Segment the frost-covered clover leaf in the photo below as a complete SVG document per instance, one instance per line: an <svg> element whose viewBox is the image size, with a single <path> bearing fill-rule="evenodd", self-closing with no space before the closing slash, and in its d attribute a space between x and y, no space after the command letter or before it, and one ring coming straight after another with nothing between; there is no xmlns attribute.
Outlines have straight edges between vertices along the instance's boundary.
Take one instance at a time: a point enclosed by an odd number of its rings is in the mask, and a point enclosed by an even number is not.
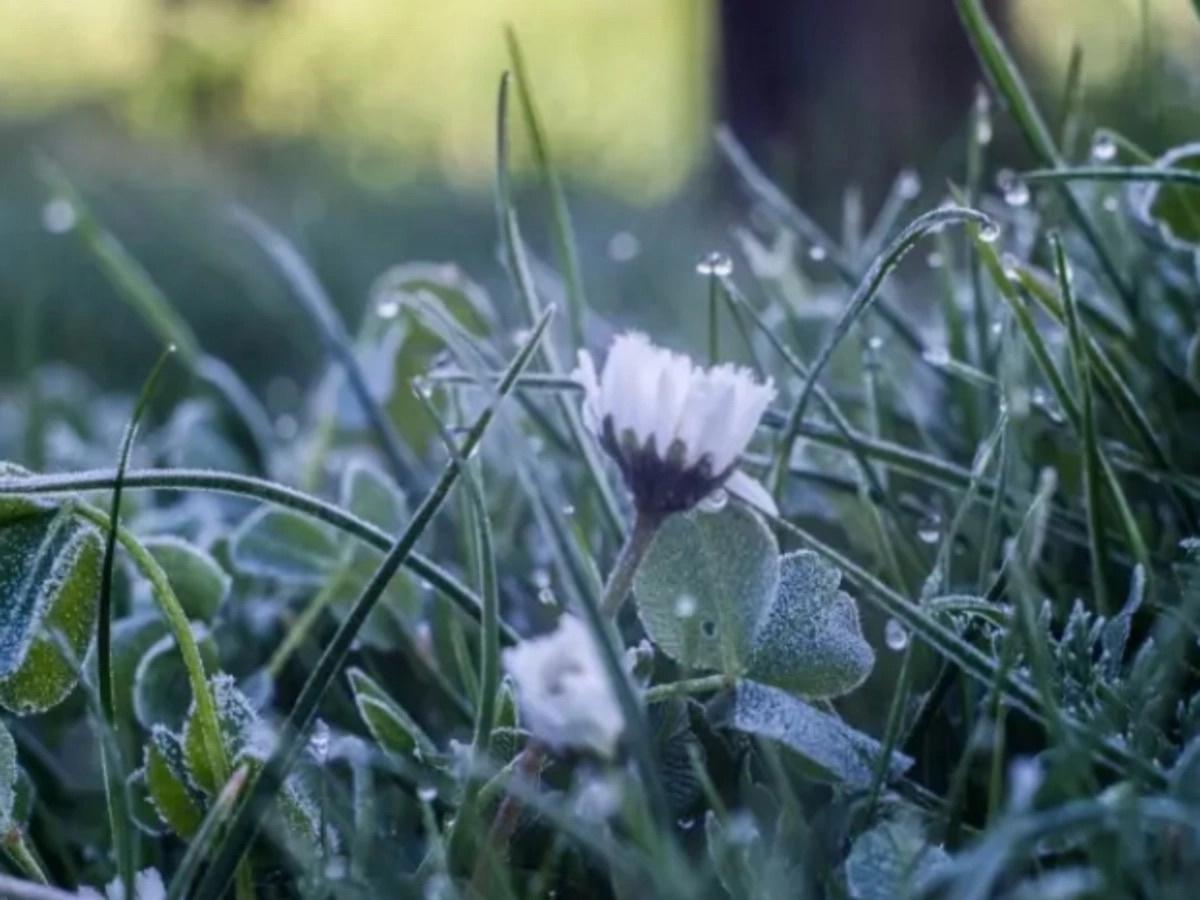
<svg viewBox="0 0 1200 900"><path fill-rule="evenodd" d="M877 740L856 730L835 716L825 713L777 688L742 680L716 712L716 718L729 728L781 742L804 760L811 774L824 780L837 781L857 789L865 789L873 783L882 748ZM888 758L888 774L895 779L913 765L913 759L895 750Z"/></svg>
<svg viewBox="0 0 1200 900"><path fill-rule="evenodd" d="M98 531L75 517L69 505L52 508L6 500L0 508L0 705L21 715L45 711L67 698L79 680L80 663L86 656L93 636L99 593L102 546Z"/></svg>
<svg viewBox="0 0 1200 900"><path fill-rule="evenodd" d="M667 518L635 576L634 589L640 616L650 638L667 654L691 666L740 675L749 664L759 623L775 595L779 582L779 552L775 538L755 513L731 502L717 512L701 509Z"/></svg>
<svg viewBox="0 0 1200 900"><path fill-rule="evenodd" d="M820 698L839 696L857 688L871 671L874 661L873 650L863 637L854 600L839 588L842 572L810 551L800 551L782 556L778 589L757 630L749 673L754 680L780 687L799 695Z"/></svg>
<svg viewBox="0 0 1200 900"><path fill-rule="evenodd" d="M929 845L916 822L901 819L880 824L860 835L854 842L844 866L849 895L857 900L892 900L892 898L918 896L929 879L949 862L949 856L941 847Z"/></svg>
<svg viewBox="0 0 1200 900"><path fill-rule="evenodd" d="M640 616L649 635L664 652L688 666L715 669L730 675L744 675L802 696L827 698L844 694L861 684L873 667L874 653L863 637L854 600L839 588L841 573L809 550L780 556L774 537L755 513L741 505L730 504L716 513L702 509L668 518L639 569L634 585Z"/></svg>

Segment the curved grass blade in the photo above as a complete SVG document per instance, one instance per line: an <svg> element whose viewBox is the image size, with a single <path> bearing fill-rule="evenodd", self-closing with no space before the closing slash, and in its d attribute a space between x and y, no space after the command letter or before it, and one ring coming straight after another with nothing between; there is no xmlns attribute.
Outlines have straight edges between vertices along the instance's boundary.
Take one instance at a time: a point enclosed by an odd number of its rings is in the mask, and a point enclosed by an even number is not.
<svg viewBox="0 0 1200 900"><path fill-rule="evenodd" d="M582 346L584 341L583 325L587 305L574 227L559 174L552 160L550 148L536 105L517 34L512 26L505 26L505 38L517 90L538 171L549 200L555 246L565 280L569 323L573 347Z"/></svg>
<svg viewBox="0 0 1200 900"><path fill-rule="evenodd" d="M406 483L414 470L415 465L382 406L372 395L365 375L354 352L353 343L331 301L314 272L296 248L280 233L245 209L237 208L232 213L233 222L251 237L276 266L287 282L300 306L318 329L329 353L340 365L349 386L372 429L397 481Z"/></svg>
<svg viewBox="0 0 1200 900"><path fill-rule="evenodd" d="M221 493L258 500L292 510L330 525L385 553L391 546L394 539L373 524L334 504L287 486L246 475L208 470L152 469L127 472L124 482L125 489L174 490L178 491L197 490ZM0 482L0 495L69 494L78 491L110 490L115 478L111 471L30 477ZM482 601L451 574L426 557L413 552L406 561L404 566L424 580L470 616L479 619ZM501 623L501 639L510 643L516 641L516 634L508 624Z"/></svg>
<svg viewBox="0 0 1200 900"><path fill-rule="evenodd" d="M792 451L808 400L817 382L837 347L853 325L878 298L882 283L903 257L922 237L949 224L973 222L982 226L994 227L992 220L983 213L962 207L948 206L925 213L909 224L873 262L813 361L784 429L780 453L771 480L774 491L778 491Z"/></svg>
<svg viewBox="0 0 1200 900"><path fill-rule="evenodd" d="M54 192L70 204L76 215L75 232L120 298L135 310L158 337L163 345L175 345L181 360L188 369L215 389L242 421L254 442L259 459L265 470L272 441L269 419L240 378L224 363L206 355L197 337L147 271L128 251L120 241L97 220L78 191L55 164L47 160L40 160L40 167L43 177Z"/></svg>
<svg viewBox="0 0 1200 900"><path fill-rule="evenodd" d="M1037 169L1026 172L1021 177L1028 182L1060 182L1083 181L1118 182L1162 182L1200 188L1200 170L1145 165L1147 166L1098 166L1064 167L1056 169Z"/></svg>
<svg viewBox="0 0 1200 900"><path fill-rule="evenodd" d="M97 663L99 704L105 727L115 739L101 742L101 757L110 824L117 859L120 882L127 897L132 897L136 863L136 844L129 826L131 819L124 760L120 758L122 744L116 739L117 729L112 672L112 591L118 527L120 520L123 481L140 422L148 406L164 364L176 351L172 344L160 356L144 383L123 436L113 486L98 602L97 639Z"/></svg>
<svg viewBox="0 0 1200 900"><path fill-rule="evenodd" d="M989 80L1006 103L1030 147L1046 167L1057 169L1063 165L1064 160L1019 71L982 7L981 0L955 0L961 19ZM1127 311L1132 311L1135 304L1133 292L1122 276L1095 226L1071 191L1064 185L1059 185L1059 194L1070 215L1094 251L1106 276L1121 298Z"/></svg>
<svg viewBox="0 0 1200 900"><path fill-rule="evenodd" d="M354 639L388 583L432 520L462 472L458 459L451 458L441 476L414 514L408 526L393 545L333 637L307 681L282 727L278 743L264 766L251 782L245 798L216 848L211 865L196 889L195 896L201 900L217 900L223 893L238 863L258 832L263 813L302 750L305 738L320 702L350 653ZM494 418L498 405L512 389L516 379L528 365L549 323L553 310L551 306L539 319L532 333L508 367L492 402L476 419L462 444L461 455L469 459Z"/></svg>

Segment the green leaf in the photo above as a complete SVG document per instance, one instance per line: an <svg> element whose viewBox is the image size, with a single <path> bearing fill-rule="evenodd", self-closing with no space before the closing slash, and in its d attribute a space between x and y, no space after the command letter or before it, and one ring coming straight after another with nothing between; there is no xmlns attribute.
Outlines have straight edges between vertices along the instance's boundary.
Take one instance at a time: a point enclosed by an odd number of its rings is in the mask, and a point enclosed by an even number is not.
<svg viewBox="0 0 1200 900"><path fill-rule="evenodd" d="M161 724L176 729L182 726L192 698L192 693L185 664L173 635L166 634L153 643L141 657L134 672L132 702L133 710L138 722L146 729ZM201 624L193 624L192 630L206 670L214 670L218 667L217 648L207 628Z"/></svg>
<svg viewBox="0 0 1200 900"><path fill-rule="evenodd" d="M763 614L775 595L779 578L779 553L775 538L755 513L739 504L728 503L718 512L699 510L668 517L639 568L633 584L639 613L648 634L663 651L689 665L738 675L746 669L753 651L755 634Z"/></svg>
<svg viewBox="0 0 1200 900"><path fill-rule="evenodd" d="M0 528L7 522L53 507L51 503L29 496L9 495L0 497ZM14 463L6 461L0 461L0 480L5 480L29 477L33 474L26 469Z"/></svg>
<svg viewBox="0 0 1200 900"><path fill-rule="evenodd" d="M0 832L6 833L16 825L15 812L19 771L17 763L17 750L15 742L6 726L0 722Z"/></svg>
<svg viewBox="0 0 1200 900"><path fill-rule="evenodd" d="M232 676L221 673L210 679L222 737L227 755L235 766L244 759L263 760L269 750L269 736L250 702L238 688ZM193 703L184 726L183 735L184 759L190 779L201 791L210 796L216 793L220 787L210 765L203 743L201 726Z"/></svg>
<svg viewBox="0 0 1200 900"><path fill-rule="evenodd" d="M112 677L114 689L114 708L116 719L124 728L134 720L134 695L137 669L144 656L158 641L169 634L168 626L156 611L144 610L114 622L112 634Z"/></svg>
<svg viewBox="0 0 1200 900"><path fill-rule="evenodd" d="M356 459L348 465L343 477L340 491L341 505L359 517L373 524L389 534L395 534L402 529L409 514L407 500L393 480L376 465Z"/></svg>
<svg viewBox="0 0 1200 900"><path fill-rule="evenodd" d="M381 686L360 669L352 667L347 673L358 710L373 737L384 750L402 757L412 757L422 761L432 761L438 754L436 746L415 721L385 692Z"/></svg>
<svg viewBox="0 0 1200 900"><path fill-rule="evenodd" d="M845 863L846 880L850 896L858 900L890 900L921 895L923 882L949 861L949 856L942 848L929 845L917 823L901 819L880 824L862 834L855 840Z"/></svg>
<svg viewBox="0 0 1200 900"><path fill-rule="evenodd" d="M1143 192L1138 208L1143 219L1157 227L1165 240L1174 247L1187 250L1200 250L1200 191L1194 185L1162 182L1148 184L1139 189ZM1156 166L1200 171L1200 143L1193 143L1174 148L1157 160Z"/></svg>
<svg viewBox="0 0 1200 900"><path fill-rule="evenodd" d="M190 619L211 622L221 604L229 593L231 578L210 554L175 536L159 536L145 539L141 542L164 570L184 610Z"/></svg>
<svg viewBox="0 0 1200 900"><path fill-rule="evenodd" d="M150 793L145 766L132 771L126 780L127 793L130 799L129 811L134 823L141 832L153 837L159 837L165 833L164 823L150 797Z"/></svg>
<svg viewBox="0 0 1200 900"><path fill-rule="evenodd" d="M879 742L849 726L840 719L821 711L777 688L742 680L736 686L723 720L728 727L782 743L800 756L817 778L844 783L851 788L865 789L870 786L881 750ZM895 751L888 762L891 777L898 777L913 764L913 759Z"/></svg>
<svg viewBox="0 0 1200 900"><path fill-rule="evenodd" d="M35 510L0 523L0 677L0 705L22 715L43 711L57 705L74 689L94 632L99 591L102 548L100 537L93 528L74 519L66 506L57 510Z"/></svg>
<svg viewBox="0 0 1200 900"><path fill-rule="evenodd" d="M249 515L234 532L229 542L232 563L243 574L299 584L317 584L329 577L340 562L342 550L329 530L293 512L265 506Z"/></svg>
<svg viewBox="0 0 1200 900"><path fill-rule="evenodd" d="M151 736L145 747L143 772L149 800L160 819L178 836L188 838L196 832L203 818L203 797L189 782L181 738L165 727L159 726L151 729Z"/></svg>
<svg viewBox="0 0 1200 900"><path fill-rule="evenodd" d="M809 697L824 698L845 694L862 684L874 665L874 652L862 635L855 601L839 588L842 575L838 569L811 551L799 551L781 557L779 587L756 632L749 673L754 680Z"/></svg>

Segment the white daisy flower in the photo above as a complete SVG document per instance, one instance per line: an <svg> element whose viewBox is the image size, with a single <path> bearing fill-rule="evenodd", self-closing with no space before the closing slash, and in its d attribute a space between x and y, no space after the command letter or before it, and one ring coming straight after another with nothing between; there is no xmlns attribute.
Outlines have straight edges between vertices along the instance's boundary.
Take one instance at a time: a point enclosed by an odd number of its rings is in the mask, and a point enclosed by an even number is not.
<svg viewBox="0 0 1200 900"><path fill-rule="evenodd" d="M504 666L515 682L524 724L536 738L556 749L575 748L591 749L606 757L612 756L624 727L624 718L616 696L611 687L600 652L585 624L573 615L563 614L554 632L522 641L503 653Z"/></svg>
<svg viewBox="0 0 1200 900"><path fill-rule="evenodd" d="M748 445L763 414L776 395L772 381L761 384L750 370L725 363L707 369L696 365L686 356L655 346L643 334L631 332L616 337L599 376L590 354L582 350L574 376L584 389L583 420L619 466L640 512L661 516L690 508L720 486L775 515L776 508L768 492L757 482L735 469L738 458Z"/></svg>

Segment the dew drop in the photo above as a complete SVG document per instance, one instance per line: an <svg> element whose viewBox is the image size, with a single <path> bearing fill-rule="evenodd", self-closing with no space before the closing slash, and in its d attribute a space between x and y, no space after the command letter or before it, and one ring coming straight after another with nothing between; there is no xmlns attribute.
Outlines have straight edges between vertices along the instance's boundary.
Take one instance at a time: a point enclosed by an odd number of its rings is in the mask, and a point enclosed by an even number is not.
<svg viewBox="0 0 1200 900"><path fill-rule="evenodd" d="M682 594L675 600L674 611L676 616L680 619L689 619L695 615L697 608L697 602L695 597L689 594Z"/></svg>
<svg viewBox="0 0 1200 900"><path fill-rule="evenodd" d="M1029 203L1031 196L1030 190L1026 182L1021 179L1014 178L1004 191L1004 199L1007 204L1012 207L1023 207Z"/></svg>
<svg viewBox="0 0 1200 900"><path fill-rule="evenodd" d="M44 229L51 234L64 234L73 229L77 222L77 214L75 209L68 199L58 197L50 200L43 206L41 218Z"/></svg>
<svg viewBox="0 0 1200 900"><path fill-rule="evenodd" d="M941 518L937 514L933 514L920 522L917 531L917 536L920 541L926 544L935 544L940 540L941 534Z"/></svg>
<svg viewBox="0 0 1200 900"><path fill-rule="evenodd" d="M895 619L889 619L885 626L885 642L889 648L894 651L902 651L907 647L909 640L909 636L907 631L901 623Z"/></svg>
<svg viewBox="0 0 1200 900"><path fill-rule="evenodd" d="M533 571L532 578L535 586L540 589L544 589L550 587L551 579L549 572L545 569L539 568Z"/></svg>
<svg viewBox="0 0 1200 900"><path fill-rule="evenodd" d="M383 319L393 319L399 314L400 308L400 304L398 300L392 299L384 299L379 302L376 307L376 312L379 317Z"/></svg>
<svg viewBox="0 0 1200 900"><path fill-rule="evenodd" d="M698 274L706 276L724 277L730 275L733 270L733 263L728 255L714 251L708 254L697 263L696 270Z"/></svg>
<svg viewBox="0 0 1200 900"><path fill-rule="evenodd" d="M944 264L944 258L943 254L937 251L931 251L927 256L926 261L929 268L934 269L940 269Z"/></svg>
<svg viewBox="0 0 1200 900"><path fill-rule="evenodd" d="M948 365L951 361L951 357L948 348L944 347L931 347L924 352L922 356L925 361L931 365L941 367Z"/></svg>
<svg viewBox="0 0 1200 900"><path fill-rule="evenodd" d="M989 244L995 243L1001 237L1001 229L998 223L993 222L989 222L980 229L979 236L982 241Z"/></svg>
<svg viewBox="0 0 1200 900"><path fill-rule="evenodd" d="M914 170L904 170L899 176L897 184L897 190L900 196L907 199L912 199L918 196L921 190L922 184L919 176Z"/></svg>
<svg viewBox="0 0 1200 900"><path fill-rule="evenodd" d="M574 516L576 509L574 505L568 503L563 506L561 510L563 516L568 517Z"/></svg>
<svg viewBox="0 0 1200 900"><path fill-rule="evenodd" d="M1003 322L998 319L991 322L989 330L992 335L998 337L1003 333Z"/></svg>
<svg viewBox="0 0 1200 900"><path fill-rule="evenodd" d="M627 231L619 231L612 235L609 241L607 250L609 258L613 261L619 263L628 263L637 257L641 251L640 242L635 235Z"/></svg>
<svg viewBox="0 0 1200 900"><path fill-rule="evenodd" d="M679 828L686 831L691 829L696 825L696 820L691 817L685 817L677 820L677 824Z"/></svg>
<svg viewBox="0 0 1200 900"><path fill-rule="evenodd" d="M1113 138L1105 132L1099 132L1094 135L1091 147L1091 155L1092 159L1098 162L1110 162L1116 157L1117 151L1117 147Z"/></svg>
<svg viewBox="0 0 1200 900"><path fill-rule="evenodd" d="M552 607L557 605L557 600L553 591L548 587L539 590L537 594L537 598L540 603L545 606Z"/></svg>
<svg viewBox="0 0 1200 900"><path fill-rule="evenodd" d="M822 245L814 244L808 250L808 256L812 261L817 262L824 261L827 257L827 250Z"/></svg>
<svg viewBox="0 0 1200 900"><path fill-rule="evenodd" d="M1116 213L1119 209L1119 203L1118 198L1114 195L1108 195L1102 202L1102 206L1105 211L1111 213Z"/></svg>
<svg viewBox="0 0 1200 900"><path fill-rule="evenodd" d="M728 493L722 488L717 488L699 501L698 506L701 512L710 513L717 513L724 509L728 502Z"/></svg>
<svg viewBox="0 0 1200 900"><path fill-rule="evenodd" d="M423 785L418 788L417 793L418 798L426 803L430 803L437 798L438 792L436 787L429 785Z"/></svg>
<svg viewBox="0 0 1200 900"><path fill-rule="evenodd" d="M884 347L885 341L880 335L873 335L868 339L867 344L868 348L873 351L879 351Z"/></svg>
<svg viewBox="0 0 1200 900"><path fill-rule="evenodd" d="M975 139L977 144L982 145L986 145L990 144L993 138L993 127L990 118L980 117L975 124Z"/></svg>

